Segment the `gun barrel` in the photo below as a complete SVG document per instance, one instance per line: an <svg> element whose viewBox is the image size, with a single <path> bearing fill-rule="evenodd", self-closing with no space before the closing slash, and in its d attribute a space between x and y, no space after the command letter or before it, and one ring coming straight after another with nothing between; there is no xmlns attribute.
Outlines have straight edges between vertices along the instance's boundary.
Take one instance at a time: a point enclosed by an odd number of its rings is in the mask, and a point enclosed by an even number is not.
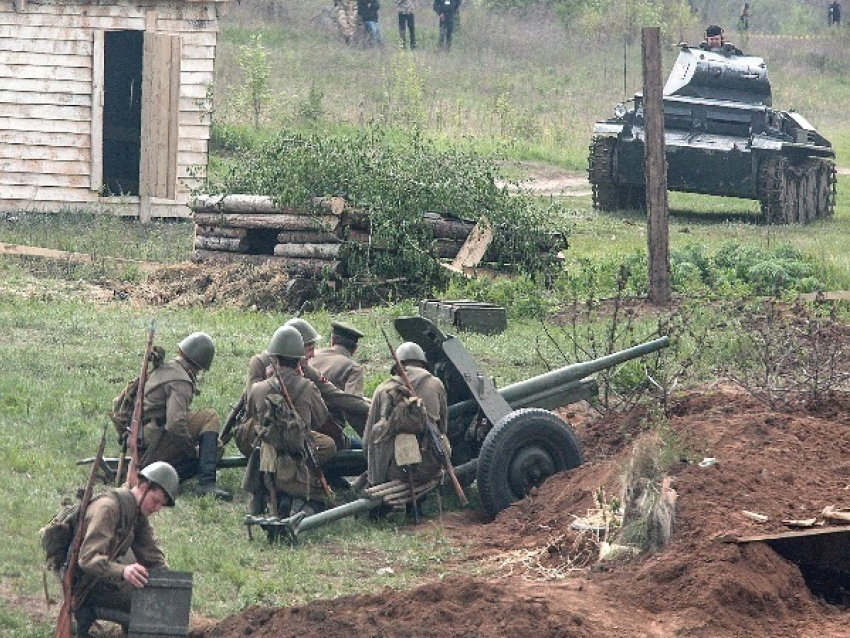
<svg viewBox="0 0 850 638"><path fill-rule="evenodd" d="M545 409L553 409L580 400L589 398L596 393L596 385L594 381L584 379L589 375L659 350L670 345L669 337L665 336L591 361L573 364L500 388L498 392L514 410L526 407L537 407ZM450 406L449 415L451 420L477 408L476 401L471 399Z"/></svg>

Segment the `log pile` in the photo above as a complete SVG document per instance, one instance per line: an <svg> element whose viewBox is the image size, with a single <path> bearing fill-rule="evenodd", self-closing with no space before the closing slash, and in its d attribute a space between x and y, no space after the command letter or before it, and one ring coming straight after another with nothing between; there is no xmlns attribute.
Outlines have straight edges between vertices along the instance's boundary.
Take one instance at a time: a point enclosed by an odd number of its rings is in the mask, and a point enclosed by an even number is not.
<svg viewBox="0 0 850 638"><path fill-rule="evenodd" d="M346 254L351 245L367 244L374 250L393 250L393 246L381 246L374 242L370 229L371 221L369 214L352 208L340 197L313 199L311 210L296 210L276 205L269 197L248 195L206 196L198 196L191 203L195 225L194 249L192 259L196 263L216 263L239 262L258 264L270 262L279 265L293 276L323 276L335 279L357 274L346 272ZM431 227L437 257L451 260L457 255L475 226L474 222L428 212L423 214L423 221ZM489 250L484 261L507 263ZM540 249L548 251L556 244L554 240Z"/></svg>

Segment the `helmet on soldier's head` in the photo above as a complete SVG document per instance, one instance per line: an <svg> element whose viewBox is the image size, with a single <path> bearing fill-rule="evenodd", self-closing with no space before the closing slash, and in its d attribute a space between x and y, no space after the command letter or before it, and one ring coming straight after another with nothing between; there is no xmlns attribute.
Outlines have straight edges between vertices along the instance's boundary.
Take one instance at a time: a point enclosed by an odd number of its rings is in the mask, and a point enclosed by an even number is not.
<svg viewBox="0 0 850 638"><path fill-rule="evenodd" d="M705 35L707 37L714 37L723 35L723 29L719 26L715 25L711 25L706 28Z"/></svg>
<svg viewBox="0 0 850 638"><path fill-rule="evenodd" d="M285 358L296 359L301 359L304 355L304 343L300 332L294 327L290 325L284 325L276 330L269 343L267 350L269 354Z"/></svg>
<svg viewBox="0 0 850 638"><path fill-rule="evenodd" d="M301 318L292 318L283 325L296 328L302 337L304 345L309 345L319 340L321 335L305 320Z"/></svg>
<svg viewBox="0 0 850 638"><path fill-rule="evenodd" d="M173 466L166 462L159 461L151 464L142 469L139 474L150 482L160 486L169 498L168 506L173 508L179 491L179 478L177 473Z"/></svg>
<svg viewBox="0 0 850 638"><path fill-rule="evenodd" d="M413 342L403 342L398 348L396 352L398 359L403 363L407 361L416 361L427 364L427 360L421 347L417 344Z"/></svg>
<svg viewBox="0 0 850 638"><path fill-rule="evenodd" d="M187 336L178 344L178 348L181 354L190 362L196 366L205 370L210 368L214 357L215 351L214 343L209 335L203 332L196 332Z"/></svg>

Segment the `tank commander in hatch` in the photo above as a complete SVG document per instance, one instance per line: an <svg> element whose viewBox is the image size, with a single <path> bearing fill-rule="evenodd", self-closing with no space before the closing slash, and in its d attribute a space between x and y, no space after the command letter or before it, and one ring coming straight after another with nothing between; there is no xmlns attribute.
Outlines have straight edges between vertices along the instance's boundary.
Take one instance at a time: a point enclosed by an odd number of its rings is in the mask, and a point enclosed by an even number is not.
<svg viewBox="0 0 850 638"><path fill-rule="evenodd" d="M725 40L724 30L720 26L712 25L705 30L705 39L700 44L698 48L709 51L713 51L735 55L743 55L743 52L732 44Z"/></svg>

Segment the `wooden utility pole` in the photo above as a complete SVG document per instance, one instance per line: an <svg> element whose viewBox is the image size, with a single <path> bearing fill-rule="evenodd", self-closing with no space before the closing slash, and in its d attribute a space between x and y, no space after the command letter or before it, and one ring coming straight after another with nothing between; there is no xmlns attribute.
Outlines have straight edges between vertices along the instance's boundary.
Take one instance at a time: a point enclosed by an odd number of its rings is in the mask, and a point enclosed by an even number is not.
<svg viewBox="0 0 850 638"><path fill-rule="evenodd" d="M652 303L665 303L671 300L670 276L667 183L667 169L665 148L661 64L660 27L643 27L642 32L643 99L643 110L645 130L645 169L648 236L649 298Z"/></svg>

